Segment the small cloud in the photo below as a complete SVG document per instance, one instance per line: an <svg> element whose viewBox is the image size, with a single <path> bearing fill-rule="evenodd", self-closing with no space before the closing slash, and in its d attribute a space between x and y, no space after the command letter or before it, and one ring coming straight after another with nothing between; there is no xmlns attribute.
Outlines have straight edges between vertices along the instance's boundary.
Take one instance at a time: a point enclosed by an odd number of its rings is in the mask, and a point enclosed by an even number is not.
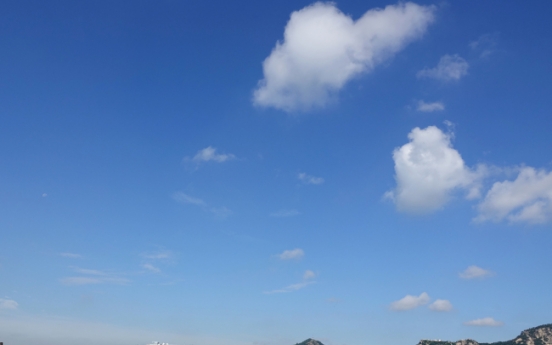
<svg viewBox="0 0 552 345"><path fill-rule="evenodd" d="M298 175L298 179L301 181L306 184L310 184L317 185L322 184L325 182L324 178L320 177L316 177L314 176L308 175L305 173L299 173Z"/></svg>
<svg viewBox="0 0 552 345"><path fill-rule="evenodd" d="M272 213L269 215L272 217L283 218L287 217L291 217L295 216L300 215L300 212L294 209L290 210L283 209Z"/></svg>
<svg viewBox="0 0 552 345"><path fill-rule="evenodd" d="M177 192L173 194L173 199L177 201L182 203L189 204L201 207L204 211L209 212L213 214L219 218L225 218L232 214L231 210L225 207L211 207L203 200L186 194L182 192Z"/></svg>
<svg viewBox="0 0 552 345"><path fill-rule="evenodd" d="M197 163L213 161L214 162L221 163L232 160L236 159L236 156L232 154L218 154L217 149L210 146L198 151L196 155L192 159L192 161Z"/></svg>
<svg viewBox="0 0 552 345"><path fill-rule="evenodd" d="M13 300L9 299L0 298L0 310L16 310L18 307L19 306L17 302Z"/></svg>
<svg viewBox="0 0 552 345"><path fill-rule="evenodd" d="M212 213L218 218L226 218L234 213L229 209L225 207L220 207L218 208L211 208L210 211Z"/></svg>
<svg viewBox="0 0 552 345"><path fill-rule="evenodd" d="M331 303L340 303L341 301L341 299L333 297L329 298L326 301L326 302Z"/></svg>
<svg viewBox="0 0 552 345"><path fill-rule="evenodd" d="M64 285L85 285L98 284L102 283L102 279L87 277L65 277L67 278L63 278L59 281Z"/></svg>
<svg viewBox="0 0 552 345"><path fill-rule="evenodd" d="M440 60L437 66L433 68L426 68L418 72L417 75L418 78L427 78L439 80L444 81L457 81L468 73L469 65L467 61L458 55L444 55Z"/></svg>
<svg viewBox="0 0 552 345"><path fill-rule="evenodd" d="M489 33L487 34L481 35L478 39L469 43L469 47L475 52L479 53L480 58L488 58L491 54L495 52L498 43L499 37L499 33Z"/></svg>
<svg viewBox="0 0 552 345"><path fill-rule="evenodd" d="M429 303L430 299L429 295L425 292L417 296L408 295L401 299L397 301L391 303L390 309L396 311L404 311L414 309L425 304Z"/></svg>
<svg viewBox="0 0 552 345"><path fill-rule="evenodd" d="M73 271L84 276L68 277L60 279L60 282L64 285L81 285L104 284L119 284L117 285L127 284L129 280L121 277L98 270L89 269L85 269L77 267L72 267Z"/></svg>
<svg viewBox="0 0 552 345"><path fill-rule="evenodd" d="M490 317L485 318L473 320L466 322L464 322L464 325L470 326L491 327L495 327L502 326L504 322L497 321Z"/></svg>
<svg viewBox="0 0 552 345"><path fill-rule="evenodd" d="M490 271L474 265L472 265L462 272L459 273L460 278L464 279L468 279L485 278L493 275L493 272Z"/></svg>
<svg viewBox="0 0 552 345"><path fill-rule="evenodd" d="M286 293L287 293L299 290L304 288L311 284L316 283L313 281L306 281L308 282L303 282L295 284L290 285L282 289L267 291L263 293L266 294Z"/></svg>
<svg viewBox="0 0 552 345"><path fill-rule="evenodd" d="M68 252L63 252L65 253L60 253L59 255L66 258L71 258L76 259L81 258L83 257L79 254L72 253Z"/></svg>
<svg viewBox="0 0 552 345"><path fill-rule="evenodd" d="M43 193L42 196L43 197L47 197L48 196L47 193Z"/></svg>
<svg viewBox="0 0 552 345"><path fill-rule="evenodd" d="M431 304L429 305L429 309L433 311L440 312L448 312L452 310L453 308L452 304L448 300L444 300L438 299Z"/></svg>
<svg viewBox="0 0 552 345"><path fill-rule="evenodd" d="M193 197L182 192L177 192L173 194L173 199L179 202L200 206L206 206L206 203L201 199Z"/></svg>
<svg viewBox="0 0 552 345"><path fill-rule="evenodd" d="M297 260L301 259L304 255L304 251L299 248L295 248L297 249L290 250L286 250L280 254L276 256L281 260Z"/></svg>
<svg viewBox="0 0 552 345"><path fill-rule="evenodd" d="M316 275L313 271L309 270L306 270L303 275L303 280L307 281L315 278L316 276Z"/></svg>
<svg viewBox="0 0 552 345"><path fill-rule="evenodd" d="M171 258L173 255L174 254L170 251L168 250L164 250L162 251L145 254L142 255L143 257L147 259L158 260L163 260Z"/></svg>
<svg viewBox="0 0 552 345"><path fill-rule="evenodd" d="M146 263L142 265L143 268L153 273L160 273L161 271L160 269L149 263Z"/></svg>
<svg viewBox="0 0 552 345"><path fill-rule="evenodd" d="M425 101L421 100L419 100L417 106L417 111L422 112L431 112L442 111L446 108L442 102L436 102L426 103Z"/></svg>

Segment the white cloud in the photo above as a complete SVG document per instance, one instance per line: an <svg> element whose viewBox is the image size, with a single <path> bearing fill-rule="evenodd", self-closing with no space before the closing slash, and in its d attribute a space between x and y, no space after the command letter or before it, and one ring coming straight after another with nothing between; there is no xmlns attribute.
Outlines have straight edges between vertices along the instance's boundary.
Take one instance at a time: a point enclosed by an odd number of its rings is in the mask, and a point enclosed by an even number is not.
<svg viewBox="0 0 552 345"><path fill-rule="evenodd" d="M480 58L486 58L490 56L496 49L499 37L499 33L489 33L482 35L476 40L469 43L469 47L480 54Z"/></svg>
<svg viewBox="0 0 552 345"><path fill-rule="evenodd" d="M429 295L425 292L417 296L408 295L401 299L397 301L391 303L390 309L396 311L402 311L414 309L425 304L429 303L430 299Z"/></svg>
<svg viewBox="0 0 552 345"><path fill-rule="evenodd" d="M217 154L217 149L210 146L207 147L198 151L196 155L192 159L192 161L197 163L213 161L219 163L225 162L237 158L232 154Z"/></svg>
<svg viewBox="0 0 552 345"><path fill-rule="evenodd" d="M418 72L417 75L418 78L428 78L435 79L443 81L456 81L460 79L468 73L469 65L466 60L462 58L458 55L444 55L440 60L437 66L433 68L426 68Z"/></svg>
<svg viewBox="0 0 552 345"><path fill-rule="evenodd" d="M308 270L304 272L303 277L303 281L299 283L290 285L282 289L273 290L264 292L264 294L286 293L296 291L304 288L316 282L312 280L316 277L316 275L313 271L309 270Z"/></svg>
<svg viewBox="0 0 552 345"><path fill-rule="evenodd" d="M66 252L58 254L63 257L70 258L78 259L76 258L81 258L83 257L79 254L72 253Z"/></svg>
<svg viewBox="0 0 552 345"><path fill-rule="evenodd" d="M168 259L172 257L173 255L174 254L170 251L168 250L164 250L162 251L145 254L142 255L143 257L147 259L160 260Z"/></svg>
<svg viewBox="0 0 552 345"><path fill-rule="evenodd" d="M289 210L283 209L285 210L280 210L276 212L271 213L270 215L271 217L275 217L282 218L295 216L300 215L300 212L296 210L292 209L293 210Z"/></svg>
<svg viewBox="0 0 552 345"><path fill-rule="evenodd" d="M301 259L304 255L304 251L300 248L296 248L291 250L286 250L280 254L276 256L281 260L297 260Z"/></svg>
<svg viewBox="0 0 552 345"><path fill-rule="evenodd" d="M13 300L9 299L0 298L0 310L16 310L18 307L19 306L17 302Z"/></svg>
<svg viewBox="0 0 552 345"><path fill-rule="evenodd" d="M204 211L212 213L214 215L218 218L225 218L229 216L233 213L231 210L224 206L220 207L209 207L207 203L203 200L199 198L193 197L182 192L177 192L173 194L173 199L177 201L182 203L189 204L201 207Z"/></svg>
<svg viewBox="0 0 552 345"><path fill-rule="evenodd" d="M385 197L392 199L400 211L421 214L438 210L446 204L454 190L463 189L467 191L467 198L470 199L479 197L480 181L485 173L485 167L481 166L475 171L466 167L460 154L452 147L451 140L452 134L446 134L436 127L431 126L424 129L414 128L408 135L410 142L394 150L393 157L395 164L395 177L397 185L395 190L386 193Z"/></svg>
<svg viewBox="0 0 552 345"><path fill-rule="evenodd" d="M417 102L417 111L424 112L429 112L442 111L446 108L442 102L438 102L426 103L425 101L421 100Z"/></svg>
<svg viewBox="0 0 552 345"><path fill-rule="evenodd" d="M162 271L159 268L149 263L146 263L142 265L143 268L153 273L159 273Z"/></svg>
<svg viewBox="0 0 552 345"><path fill-rule="evenodd" d="M452 310L453 308L452 304L449 302L451 301L438 299L437 300L430 304L429 307L430 310L438 312L448 312Z"/></svg>
<svg viewBox="0 0 552 345"><path fill-rule="evenodd" d="M316 277L316 273L310 270L306 270L303 275L303 280L306 281L313 279Z"/></svg>
<svg viewBox="0 0 552 345"><path fill-rule="evenodd" d="M129 283L129 280L110 273L108 273L98 270L89 269L85 269L77 267L72 267L72 270L79 274L83 275L81 276L66 277L59 280L63 285L76 286L81 285L104 284L114 284L123 285Z"/></svg>
<svg viewBox="0 0 552 345"><path fill-rule="evenodd" d="M288 111L306 109L323 106L352 78L362 73L370 72L380 63L391 57L412 41L421 37L433 19L434 6L421 6L410 2L387 6L383 9L371 9L355 22L351 17L344 14L331 3L317 2L298 11L293 12L285 29L283 42L277 42L275 48L263 63L264 79L260 81L253 98L254 104L262 106L270 106Z"/></svg>
<svg viewBox="0 0 552 345"><path fill-rule="evenodd" d="M504 324L501 322L497 321L490 317L485 318L473 320L466 322L463 323L466 325L471 326L475 326L494 327L501 326Z"/></svg>
<svg viewBox="0 0 552 345"><path fill-rule="evenodd" d="M523 222L535 224L540 223L546 223L552 221L552 172L547 172L544 170L537 170L531 167L522 167L515 181L510 181L496 182L488 192L484 199L478 207L479 215L474 219L477 221L500 221L505 219L511 222Z"/></svg>
<svg viewBox="0 0 552 345"><path fill-rule="evenodd" d="M488 277L493 275L493 272L490 271L474 265L470 266L465 270L463 272L459 273L460 278L465 279L470 279L483 278Z"/></svg>
<svg viewBox="0 0 552 345"><path fill-rule="evenodd" d="M316 185L324 183L324 179L325 178L312 176L305 173L299 173L298 175L298 179L304 183L307 184L312 184Z"/></svg>
<svg viewBox="0 0 552 345"><path fill-rule="evenodd" d="M206 203L201 199L193 197L182 192L176 192L178 193L174 193L173 197L176 201L189 204L200 206L206 206Z"/></svg>

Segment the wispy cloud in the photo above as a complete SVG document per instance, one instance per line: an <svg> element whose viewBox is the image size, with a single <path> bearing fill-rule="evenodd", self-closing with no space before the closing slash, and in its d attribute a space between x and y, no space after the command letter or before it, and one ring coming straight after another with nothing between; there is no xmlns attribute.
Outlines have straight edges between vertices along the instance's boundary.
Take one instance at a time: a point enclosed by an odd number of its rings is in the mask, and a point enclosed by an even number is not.
<svg viewBox="0 0 552 345"><path fill-rule="evenodd" d="M212 207L207 204L204 200L189 195L182 192L177 192L173 194L173 199L178 202L192 205L200 207L203 211L208 212L214 215L215 217L224 219L229 216L233 213L231 210L224 206L220 207Z"/></svg>
<svg viewBox="0 0 552 345"><path fill-rule="evenodd" d="M162 251L146 253L141 255L144 257L144 258L154 260L164 260L172 258L174 254L171 251L167 250L162 250Z"/></svg>
<svg viewBox="0 0 552 345"><path fill-rule="evenodd" d="M209 162L223 163L224 162L236 159L236 156L232 154L227 154L217 153L217 149L211 146L206 147L206 148L199 150L196 154L191 160L196 163Z"/></svg>
<svg viewBox="0 0 552 345"><path fill-rule="evenodd" d="M17 310L19 305L15 300L9 299L0 298L0 310Z"/></svg>
<svg viewBox="0 0 552 345"><path fill-rule="evenodd" d="M114 274L98 270L90 269L85 269L77 267L72 267L72 270L76 273L81 275L77 276L66 277L59 280L64 285L72 286L79 285L106 284L112 284L123 285L131 282L127 279Z"/></svg>
<svg viewBox="0 0 552 345"><path fill-rule="evenodd" d="M401 299L390 304L390 309L394 311L404 311L414 309L420 306L425 305L430 302L430 298L428 294L424 292L418 296L408 295Z"/></svg>
<svg viewBox="0 0 552 345"><path fill-rule="evenodd" d="M320 177L316 177L305 173L299 173L297 178L305 184L310 184L317 185L322 184L325 182L324 178Z"/></svg>
<svg viewBox="0 0 552 345"><path fill-rule="evenodd" d="M60 253L59 255L66 258L71 258L75 259L82 258L82 255L74 253L66 252L62 252L64 253Z"/></svg>
<svg viewBox="0 0 552 345"><path fill-rule="evenodd" d="M426 68L418 72L417 75L418 78L427 78L434 79L442 81L457 81L459 80L468 73L469 65L467 61L458 55L444 55L440 60L437 66L433 68Z"/></svg>
<svg viewBox="0 0 552 345"><path fill-rule="evenodd" d="M485 318L477 319L465 322L464 321L464 325L470 326L491 327L495 327L502 326L504 322L497 321L491 317L487 317Z"/></svg>
<svg viewBox="0 0 552 345"><path fill-rule="evenodd" d="M309 285L316 283L313 279L317 276L316 275L313 271L307 270L303 275L303 281L299 283L289 285L281 289L273 290L264 292L264 295L265 294L288 293L302 289L308 286Z"/></svg>
<svg viewBox="0 0 552 345"><path fill-rule="evenodd" d="M453 310L453 307L450 301L446 300L438 299L429 305L429 309L433 311L440 312L448 312Z"/></svg>
<svg viewBox="0 0 552 345"><path fill-rule="evenodd" d="M479 58L486 58L496 51L497 46L499 38L499 33L488 33L483 35L482 35L476 40L470 42L469 47L475 52L479 53Z"/></svg>
<svg viewBox="0 0 552 345"><path fill-rule="evenodd" d="M489 277L493 275L494 274L493 272L474 265L472 265L462 272L459 273L460 278L470 280L470 279L483 278Z"/></svg>
<svg viewBox="0 0 552 345"><path fill-rule="evenodd" d="M441 111L445 110L445 105L441 102L436 102L426 103L425 101L421 100L417 102L417 111L422 112L432 112Z"/></svg>
<svg viewBox="0 0 552 345"><path fill-rule="evenodd" d="M298 215L300 215L300 212L294 209L284 209L277 211L270 214L271 217L281 218L297 216Z"/></svg>
<svg viewBox="0 0 552 345"><path fill-rule="evenodd" d="M191 196L182 192L177 192L173 194L173 199L179 202L199 206L206 206L206 204L202 199L194 197Z"/></svg>
<svg viewBox="0 0 552 345"><path fill-rule="evenodd" d="M281 254L275 255L281 260L285 260L283 261L290 260L299 260L304 257L304 252L303 250L299 248L295 248L295 249L283 251Z"/></svg>
<svg viewBox="0 0 552 345"><path fill-rule="evenodd" d="M152 264L148 263L146 263L142 265L142 267L150 272L155 273L160 273L161 271L160 269Z"/></svg>

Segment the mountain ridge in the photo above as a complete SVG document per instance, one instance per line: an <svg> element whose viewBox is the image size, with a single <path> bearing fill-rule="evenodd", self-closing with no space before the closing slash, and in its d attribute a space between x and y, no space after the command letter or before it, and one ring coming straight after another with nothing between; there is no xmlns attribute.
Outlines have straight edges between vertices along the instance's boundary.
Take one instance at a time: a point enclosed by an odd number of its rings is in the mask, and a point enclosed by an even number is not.
<svg viewBox="0 0 552 345"><path fill-rule="evenodd" d="M472 339L461 340L454 342L449 341L425 340L421 340L417 345L552 345L552 323L543 325L528 329L521 332L519 336L511 340L491 343L480 343Z"/></svg>

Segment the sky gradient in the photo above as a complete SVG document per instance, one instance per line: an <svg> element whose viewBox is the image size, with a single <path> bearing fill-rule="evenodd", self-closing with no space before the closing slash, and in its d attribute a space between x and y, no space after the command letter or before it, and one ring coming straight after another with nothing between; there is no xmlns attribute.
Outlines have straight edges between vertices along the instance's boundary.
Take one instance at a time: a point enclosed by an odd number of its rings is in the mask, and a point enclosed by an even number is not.
<svg viewBox="0 0 552 345"><path fill-rule="evenodd" d="M312 337L328 345L414 345L421 339L497 341L513 338L524 329L552 322L552 149L552 64L552 4L496 0L399 3L376 1L340 1L332 4L303 1L21 1L3 1L0 5L0 206L0 342L18 345L146 344L154 340L177 345L291 345Z"/></svg>

